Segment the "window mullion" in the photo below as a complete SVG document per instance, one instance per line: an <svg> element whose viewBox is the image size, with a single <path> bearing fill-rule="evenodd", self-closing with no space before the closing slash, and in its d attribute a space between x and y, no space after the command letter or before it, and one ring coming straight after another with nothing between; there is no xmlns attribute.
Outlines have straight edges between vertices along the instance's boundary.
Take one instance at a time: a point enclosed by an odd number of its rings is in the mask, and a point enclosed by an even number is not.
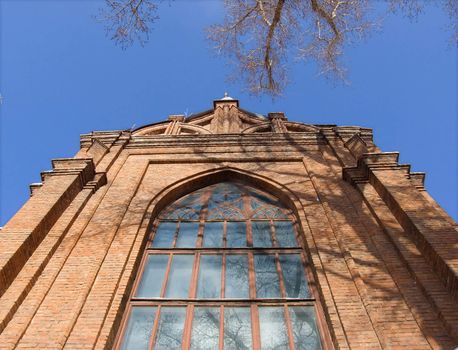
<svg viewBox="0 0 458 350"><path fill-rule="evenodd" d="M167 264L166 271L164 275L164 280L162 284L161 292L160 293L160 297L165 297L166 290L169 278L171 267L172 262L173 258L173 254L169 254L169 258Z"/></svg>
<svg viewBox="0 0 458 350"><path fill-rule="evenodd" d="M223 227L223 247L226 248L227 246L227 222L228 221L224 220Z"/></svg>
<svg viewBox="0 0 458 350"><path fill-rule="evenodd" d="M203 238L205 221L202 218L199 223L197 238L196 243L196 248L200 248L203 247Z"/></svg>
<svg viewBox="0 0 458 350"><path fill-rule="evenodd" d="M287 292L286 294L285 284L282 271L279 257L279 253L276 253L275 256L275 261L277 273L279 277L280 289L281 294L281 298L287 298Z"/></svg>
<svg viewBox="0 0 458 350"><path fill-rule="evenodd" d="M187 307L187 308L185 325L183 333L182 344L182 349L185 350L190 349L192 324L194 312L194 305L192 304Z"/></svg>
<svg viewBox="0 0 458 350"><path fill-rule="evenodd" d="M253 253L249 251L248 255L248 259L249 279L249 295L250 299L255 299L256 297L256 284L254 266L254 260Z"/></svg>
<svg viewBox="0 0 458 350"><path fill-rule="evenodd" d="M200 260L201 253L195 253L194 256L194 264L192 273L190 291L189 289L188 297L191 299L196 299L197 287L199 270Z"/></svg>
<svg viewBox="0 0 458 350"><path fill-rule="evenodd" d="M153 348L154 343L157 336L158 328L160 317L161 310L162 306L160 305L158 305L155 317L155 321L154 321L152 330L148 346L148 350L152 350Z"/></svg>
<svg viewBox="0 0 458 350"><path fill-rule="evenodd" d="M276 232L274 222L273 220L270 220L270 228L272 237L273 247L275 248L279 248L279 245L276 236Z"/></svg>
<svg viewBox="0 0 458 350"><path fill-rule="evenodd" d="M225 298L225 293L226 275L226 258L227 254L223 253L222 255L222 259L221 278L221 285L220 298L223 299Z"/></svg>
<svg viewBox="0 0 458 350"><path fill-rule="evenodd" d="M288 337L290 348L290 350L295 350L294 338L293 336L292 325L288 307L286 303L283 307L284 311L286 325L287 329Z"/></svg>
<svg viewBox="0 0 458 350"><path fill-rule="evenodd" d="M176 229L174 235L174 239L173 239L171 247L174 248L175 248L178 240L178 236L179 234L181 221L178 221L176 224Z"/></svg>
<svg viewBox="0 0 458 350"><path fill-rule="evenodd" d="M253 247L253 241L252 228L252 224L251 220L247 220L246 223L246 231L247 243L247 247Z"/></svg>
<svg viewBox="0 0 458 350"><path fill-rule="evenodd" d="M223 350L224 348L224 307L222 304L220 307L220 318L219 341L219 350Z"/></svg>
<svg viewBox="0 0 458 350"><path fill-rule="evenodd" d="M251 308L251 314L252 332L252 336L253 350L260 350L261 348L260 338L260 334L259 317L258 306L252 303Z"/></svg>

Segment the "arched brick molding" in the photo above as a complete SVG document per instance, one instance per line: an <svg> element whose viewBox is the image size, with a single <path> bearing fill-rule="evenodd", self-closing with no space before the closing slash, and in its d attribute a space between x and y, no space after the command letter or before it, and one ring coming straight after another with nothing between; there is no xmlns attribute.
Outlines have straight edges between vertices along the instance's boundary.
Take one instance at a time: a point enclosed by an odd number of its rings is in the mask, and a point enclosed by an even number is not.
<svg viewBox="0 0 458 350"><path fill-rule="evenodd" d="M335 322L329 320L328 308L334 309L333 300L329 298L326 300L322 292L322 288L329 290L326 279L318 274L318 270L323 271L322 266L316 266L321 263L317 256L313 257L311 255L316 254L316 249L310 246L311 241L313 245L313 239L304 213L303 204L295 193L286 186L276 181L245 170L227 166L221 168L205 171L180 180L164 188L150 202L146 210L139 229L139 236L144 240L140 249L132 252L131 261L135 261L133 268L129 269L130 275L124 290L118 289L117 293L123 293L123 299L116 318L112 325L108 342L104 348L112 348L119 329L125 308L135 280L144 249L152 222L165 207L182 197L196 190L224 181L238 181L262 190L276 197L293 212L298 222L298 228L301 235L310 237L304 237L305 250L311 269L312 276L309 282L317 301L318 316L320 320L319 325L320 332L327 343L325 347L332 347L331 337L335 341L334 329L328 326L332 324L335 329Z"/></svg>

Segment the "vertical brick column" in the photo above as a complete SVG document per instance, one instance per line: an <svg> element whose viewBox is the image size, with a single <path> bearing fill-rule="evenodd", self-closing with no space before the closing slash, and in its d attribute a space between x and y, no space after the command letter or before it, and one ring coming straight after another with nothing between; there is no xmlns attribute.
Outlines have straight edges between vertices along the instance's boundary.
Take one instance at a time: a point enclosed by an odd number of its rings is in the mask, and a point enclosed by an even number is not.
<svg viewBox="0 0 458 350"><path fill-rule="evenodd" d="M0 249L0 296L4 293L29 258L61 215L87 182L93 179L95 172L94 165L91 159L57 159L52 162L54 170L42 174L44 184L7 224L1 232Z"/></svg>
<svg viewBox="0 0 458 350"><path fill-rule="evenodd" d="M408 304L431 344L437 348L453 349L458 342L458 306L437 275L432 269L414 243L412 238L406 234L401 226L371 184L366 182L357 185L363 199L379 223L384 233L377 235L378 239L386 237L393 243L389 250L385 249L383 253L385 261L390 254L397 254L403 263L396 266L392 273Z"/></svg>
<svg viewBox="0 0 458 350"><path fill-rule="evenodd" d="M406 165L398 165L398 153L373 153L364 155L358 160L358 166L344 169L343 175L346 180L356 184L360 182L369 181L373 186L404 230L413 240L418 249L440 277L442 282L454 298L458 297L458 231L455 225L451 224L450 220L444 220L443 215L415 186L410 179L410 167Z"/></svg>
<svg viewBox="0 0 458 350"><path fill-rule="evenodd" d="M27 348L34 347L45 349L63 347L97 276L101 265L130 203L137 190L147 165L147 161L140 161L130 158L124 165L111 184L109 189L76 243L52 285L29 324L27 329L17 344L15 348Z"/></svg>

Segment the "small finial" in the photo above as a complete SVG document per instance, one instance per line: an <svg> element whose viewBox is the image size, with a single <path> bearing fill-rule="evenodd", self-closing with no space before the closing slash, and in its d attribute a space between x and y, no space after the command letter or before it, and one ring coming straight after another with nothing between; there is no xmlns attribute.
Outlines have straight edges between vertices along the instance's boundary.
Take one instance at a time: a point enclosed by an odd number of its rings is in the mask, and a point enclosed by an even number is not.
<svg viewBox="0 0 458 350"><path fill-rule="evenodd" d="M229 96L227 92L226 93L225 91L224 96L221 100L233 100L233 98Z"/></svg>

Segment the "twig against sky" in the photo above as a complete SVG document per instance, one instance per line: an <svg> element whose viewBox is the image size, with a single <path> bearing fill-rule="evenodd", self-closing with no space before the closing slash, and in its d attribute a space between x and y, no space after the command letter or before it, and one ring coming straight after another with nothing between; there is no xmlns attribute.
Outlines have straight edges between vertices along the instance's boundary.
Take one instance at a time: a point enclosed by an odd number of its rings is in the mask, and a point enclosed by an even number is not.
<svg viewBox="0 0 458 350"><path fill-rule="evenodd" d="M373 2L369 0L224 0L225 17L222 23L211 26L208 30L208 37L213 43L217 53L227 55L236 69L233 78L245 80L247 89L255 94L264 93L275 95L280 94L288 83L288 61L293 58L308 62L314 62L318 68L318 73L336 81L346 81L346 69L342 61L346 47L355 43L368 36L373 29L380 26L381 20L372 7ZM126 48L136 41L142 45L146 43L153 24L158 18L157 13L160 0L105 0L107 6L101 12L100 18L105 22L108 35L122 48ZM388 11L402 11L407 17L416 18L423 8L424 4L421 0L387 0ZM454 40L458 40L458 2L454 0L431 0L438 6L442 6L451 19L451 26Z"/></svg>

